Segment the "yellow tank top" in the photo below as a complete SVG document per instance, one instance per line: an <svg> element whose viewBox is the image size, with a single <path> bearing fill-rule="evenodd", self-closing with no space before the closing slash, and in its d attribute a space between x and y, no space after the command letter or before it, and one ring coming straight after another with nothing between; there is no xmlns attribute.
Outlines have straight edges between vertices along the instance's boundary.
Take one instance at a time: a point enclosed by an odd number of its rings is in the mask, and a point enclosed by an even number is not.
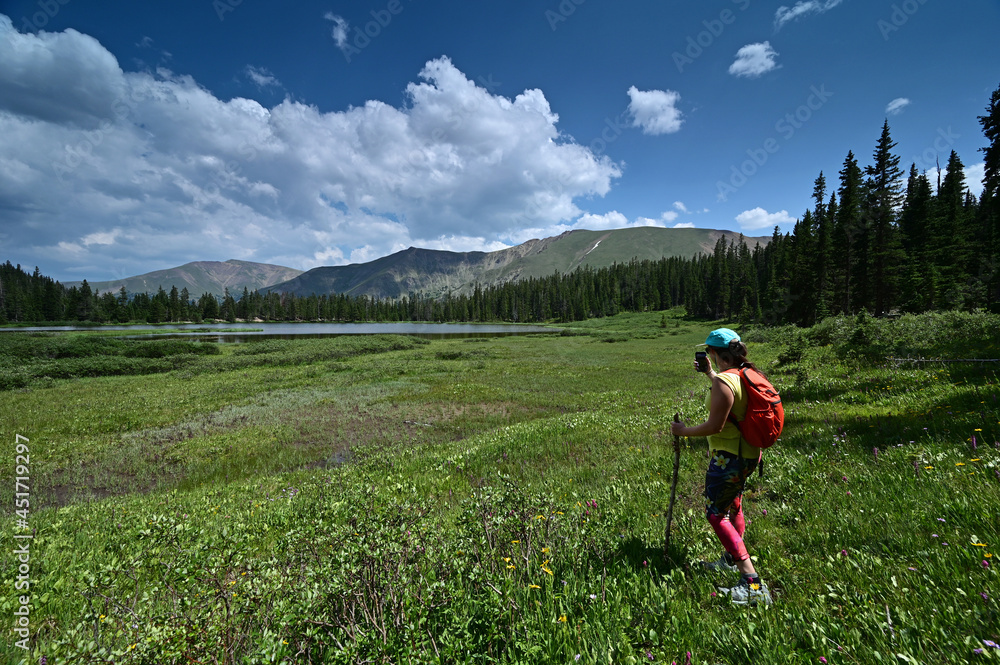
<svg viewBox="0 0 1000 665"><path fill-rule="evenodd" d="M735 455L740 455L740 433L736 426L727 418L726 423L720 433L708 437L709 450L722 450ZM739 375L735 373L721 372L716 375L734 392L734 402L730 413L738 420L742 420L746 414L747 404L747 398L743 390ZM711 395L709 394L708 402L710 409ZM755 456L758 451L752 450Z"/></svg>

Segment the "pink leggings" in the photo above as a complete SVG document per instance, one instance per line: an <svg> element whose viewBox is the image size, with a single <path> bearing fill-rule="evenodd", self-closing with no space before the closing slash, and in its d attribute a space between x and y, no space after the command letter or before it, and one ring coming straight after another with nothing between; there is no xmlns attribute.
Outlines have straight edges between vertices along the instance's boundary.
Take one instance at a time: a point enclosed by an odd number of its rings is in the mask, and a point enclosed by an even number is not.
<svg viewBox="0 0 1000 665"><path fill-rule="evenodd" d="M742 497L746 480L757 467L760 460L760 454L747 458L720 450L712 450L710 456L710 461L706 475L705 491L706 503L706 516L726 551L739 562L748 559L749 555L743 541L745 523L742 507Z"/></svg>
<svg viewBox="0 0 1000 665"><path fill-rule="evenodd" d="M726 551L738 561L747 560L749 556L742 537L745 531L745 521L741 504L742 497L737 497L725 514L716 513L707 515L708 520Z"/></svg>

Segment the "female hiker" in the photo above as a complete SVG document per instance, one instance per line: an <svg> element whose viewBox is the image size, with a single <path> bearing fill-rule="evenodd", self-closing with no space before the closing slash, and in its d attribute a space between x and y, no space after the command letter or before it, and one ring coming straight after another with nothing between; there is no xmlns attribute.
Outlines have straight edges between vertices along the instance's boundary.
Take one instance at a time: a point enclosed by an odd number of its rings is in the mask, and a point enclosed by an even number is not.
<svg viewBox="0 0 1000 665"><path fill-rule="evenodd" d="M718 561L706 564L709 569L722 569L741 572L741 580L735 587L719 590L729 595L735 604L771 604L771 596L756 571L743 541L745 522L741 503L746 480L758 466L762 451L745 442L736 426L729 419L730 414L738 420L743 420L747 407L747 398L738 373L724 371L731 368L754 367L747 360L747 348L736 332L721 327L709 334L704 345L711 361L700 364L696 359L695 370L705 373L712 385L708 403L710 412L707 420L699 425L687 426L682 422L672 424L672 434L676 436L708 436L709 462L705 483L706 517L726 550ZM713 364L718 368L718 372L712 369Z"/></svg>

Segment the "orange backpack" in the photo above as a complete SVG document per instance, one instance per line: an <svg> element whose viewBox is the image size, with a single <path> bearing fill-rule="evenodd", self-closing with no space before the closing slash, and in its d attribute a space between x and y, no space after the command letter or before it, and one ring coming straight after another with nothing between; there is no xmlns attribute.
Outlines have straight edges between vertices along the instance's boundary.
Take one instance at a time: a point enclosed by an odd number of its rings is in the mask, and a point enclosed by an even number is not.
<svg viewBox="0 0 1000 665"><path fill-rule="evenodd" d="M751 367L724 370L731 373L735 372L740 376L741 384L747 396L747 409L743 420L738 422L731 412L728 418L739 430L743 439L754 447L766 449L776 442L782 431L784 419L784 413L780 395L763 374Z"/></svg>

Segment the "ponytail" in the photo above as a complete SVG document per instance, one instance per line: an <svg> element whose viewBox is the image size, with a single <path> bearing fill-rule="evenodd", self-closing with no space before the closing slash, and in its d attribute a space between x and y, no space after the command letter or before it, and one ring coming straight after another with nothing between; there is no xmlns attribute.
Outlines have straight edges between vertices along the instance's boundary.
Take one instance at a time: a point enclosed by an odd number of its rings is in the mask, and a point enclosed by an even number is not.
<svg viewBox="0 0 1000 665"><path fill-rule="evenodd" d="M718 354L720 359L728 365L741 368L746 367L753 369L757 369L753 364L747 360L748 349L742 341L736 340L731 340L726 348L714 347Z"/></svg>

